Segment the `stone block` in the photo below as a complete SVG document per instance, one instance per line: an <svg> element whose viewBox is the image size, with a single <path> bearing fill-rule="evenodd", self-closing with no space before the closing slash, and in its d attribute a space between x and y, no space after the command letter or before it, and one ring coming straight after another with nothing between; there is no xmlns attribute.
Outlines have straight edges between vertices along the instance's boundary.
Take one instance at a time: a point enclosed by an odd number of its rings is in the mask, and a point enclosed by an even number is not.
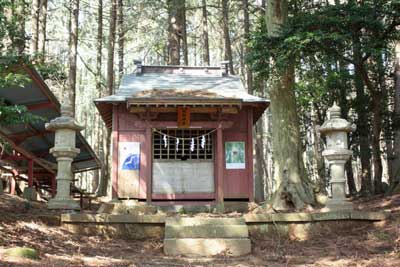
<svg viewBox="0 0 400 267"><path fill-rule="evenodd" d="M38 199L38 195L35 188L31 187L28 187L24 188L23 194L23 198L29 201L37 201Z"/></svg>
<svg viewBox="0 0 400 267"><path fill-rule="evenodd" d="M386 212L375 212L357 211L353 211L350 213L351 219L358 220L364 220L375 221L386 220L389 216L390 214Z"/></svg>
<svg viewBox="0 0 400 267"><path fill-rule="evenodd" d="M316 221L335 220L345 220L350 219L350 212L348 211L333 211L329 212L324 212L311 214L313 220Z"/></svg>
<svg viewBox="0 0 400 267"><path fill-rule="evenodd" d="M170 225L165 226L165 237L168 238L248 238L249 234L247 225L204 225L190 226Z"/></svg>
<svg viewBox="0 0 400 267"><path fill-rule="evenodd" d="M60 199L52 198L54 199L50 199L47 205L48 210L49 209L68 210L79 210L81 209L79 203L76 201L72 199Z"/></svg>
<svg viewBox="0 0 400 267"><path fill-rule="evenodd" d="M245 221L244 218L204 218L192 217L188 218L176 217L168 217L166 221L167 224L176 225L186 226L207 225L245 225Z"/></svg>
<svg viewBox="0 0 400 267"><path fill-rule="evenodd" d="M165 238L164 241L164 254L174 256L180 255L187 256L213 256L217 255L222 254L230 256L242 256L251 253L251 241L246 238L229 238L224 239L216 238L211 239L207 238L187 238L181 239L169 238Z"/></svg>

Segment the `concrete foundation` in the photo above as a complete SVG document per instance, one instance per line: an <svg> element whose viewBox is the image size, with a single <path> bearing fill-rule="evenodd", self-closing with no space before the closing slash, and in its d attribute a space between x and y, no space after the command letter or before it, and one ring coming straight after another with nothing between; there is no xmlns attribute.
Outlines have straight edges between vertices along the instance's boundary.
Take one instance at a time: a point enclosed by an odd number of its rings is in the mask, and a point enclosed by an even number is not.
<svg viewBox="0 0 400 267"><path fill-rule="evenodd" d="M212 256L220 254L225 254L231 256L241 256L251 253L251 242L249 238L248 228L243 218L198 218L200 217L190 218L175 217L166 219L165 228L164 251L166 255L203 256Z"/></svg>
<svg viewBox="0 0 400 267"><path fill-rule="evenodd" d="M358 227L362 224L370 224L387 219L390 214L383 212L341 211L333 211L335 212L306 213L249 214L238 218L197 218L186 217L184 222L179 223L177 218L166 217L165 215L103 214L62 214L61 221L63 227L73 233L91 235L100 235L110 237L119 237L129 239L147 239L151 238L158 239L194 239L203 238L208 239L243 238L247 235L251 238L288 238L294 240L307 240L330 231L335 232L344 231L350 227ZM181 246L193 244L198 247L209 246L211 241L167 241L168 244L176 244ZM224 243L213 241L217 252ZM166 226L167 219L176 221L174 223ZM248 227L244 227L236 222L244 221ZM240 240L238 246L244 246ZM169 253L175 253L172 249Z"/></svg>

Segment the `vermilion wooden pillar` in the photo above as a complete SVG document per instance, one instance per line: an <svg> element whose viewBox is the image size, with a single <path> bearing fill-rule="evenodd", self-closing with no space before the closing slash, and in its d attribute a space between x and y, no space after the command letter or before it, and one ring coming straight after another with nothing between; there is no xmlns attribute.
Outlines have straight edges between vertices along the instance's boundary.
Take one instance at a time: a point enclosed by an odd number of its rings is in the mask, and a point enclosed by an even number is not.
<svg viewBox="0 0 400 267"><path fill-rule="evenodd" d="M113 109L112 131L112 137L111 135L112 141L112 173L111 177L112 183L112 198L118 198L118 157L119 157L118 153L119 133L118 110L118 106L114 106Z"/></svg>
<svg viewBox="0 0 400 267"><path fill-rule="evenodd" d="M217 202L219 203L223 203L224 199L223 186L223 173L224 167L223 152L223 130L221 126L220 125L217 129L217 148L216 152L217 152L216 158L217 162Z"/></svg>
<svg viewBox="0 0 400 267"><path fill-rule="evenodd" d="M32 164L34 164L32 159L29 159L28 162L28 187L33 187L34 179L33 174L34 176L33 172L33 169L34 165Z"/></svg>
<svg viewBox="0 0 400 267"><path fill-rule="evenodd" d="M253 111L250 107L248 111L247 138L247 155L248 161L247 159L248 178L249 184L248 182L249 189L248 187L249 197L249 201L253 202L254 200L254 190L253 161Z"/></svg>
<svg viewBox="0 0 400 267"><path fill-rule="evenodd" d="M145 137L145 141L146 169L146 200L149 204L150 203L152 199L152 129L149 124L146 129Z"/></svg>

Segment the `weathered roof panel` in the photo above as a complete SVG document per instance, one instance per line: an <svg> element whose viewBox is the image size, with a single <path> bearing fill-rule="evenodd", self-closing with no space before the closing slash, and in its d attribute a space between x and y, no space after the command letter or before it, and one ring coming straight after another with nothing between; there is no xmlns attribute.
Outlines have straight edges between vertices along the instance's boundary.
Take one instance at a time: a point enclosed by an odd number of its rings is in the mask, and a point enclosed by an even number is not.
<svg viewBox="0 0 400 267"><path fill-rule="evenodd" d="M213 74L205 75L183 74L157 73L146 73L139 75L134 74L124 75L119 88L114 95L104 97L96 100L96 102L123 102L130 99L149 97L160 98L165 99L169 97L161 94L156 95L149 92L154 91L160 92L165 91L175 91L176 93L185 94L189 97L205 99L239 99L245 102L267 102L267 100L247 93L239 77L235 76L225 76ZM202 96L196 95L192 93L200 90L209 93ZM184 98L184 95L179 96Z"/></svg>
<svg viewBox="0 0 400 267"><path fill-rule="evenodd" d="M24 85L24 87L12 87L0 88L0 98L4 99L8 104L15 105L26 105L28 108L38 104L46 104L41 106L37 106L30 112L36 115L40 116L48 121L57 117L60 115L59 102L40 76L33 68L23 65L20 70L27 73L31 77L31 82ZM40 158L44 159L53 164L57 162L48 152L50 148L54 146L54 132L47 132L44 125L45 121L35 123L23 124L4 125L0 127L0 135L8 138L15 143L21 148ZM81 150L72 163L74 172L79 172L91 169L96 169L101 167L101 163L81 133L77 133L76 141L77 147Z"/></svg>

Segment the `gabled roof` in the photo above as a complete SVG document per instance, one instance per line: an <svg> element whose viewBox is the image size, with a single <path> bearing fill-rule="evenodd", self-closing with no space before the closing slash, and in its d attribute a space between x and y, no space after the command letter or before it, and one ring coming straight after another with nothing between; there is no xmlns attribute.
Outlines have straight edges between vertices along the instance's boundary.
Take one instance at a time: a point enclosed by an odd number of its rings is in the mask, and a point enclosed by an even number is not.
<svg viewBox="0 0 400 267"><path fill-rule="evenodd" d="M221 105L227 104L231 105L254 104L263 110L257 113L257 119L268 106L269 102L268 100L248 94L239 77L225 73L218 67L195 67L173 66L143 66L139 65L134 73L123 76L120 86L114 95L106 96L94 101L107 125L110 126L112 109L110 104L123 103L127 103L130 105L150 105L154 104L171 105L180 105L183 103L191 103L189 105Z"/></svg>
<svg viewBox="0 0 400 267"><path fill-rule="evenodd" d="M36 162L35 167L42 168L44 172L53 172L56 165L56 159L49 153L49 149L54 146L54 132L50 132L45 129L45 122L60 116L60 104L37 71L31 67L23 64L17 67L17 71L23 73L27 74L31 81L22 87L17 86L0 88L0 98L3 98L8 104L15 105L25 105L31 113L40 116L46 120L38 122L26 124L21 123L17 124L0 126L0 137L6 140L12 145L14 149L27 159L32 159ZM74 160L72 164L73 172L80 172L100 168L101 164L94 152L81 133L78 133L76 139L76 145L81 151Z"/></svg>

